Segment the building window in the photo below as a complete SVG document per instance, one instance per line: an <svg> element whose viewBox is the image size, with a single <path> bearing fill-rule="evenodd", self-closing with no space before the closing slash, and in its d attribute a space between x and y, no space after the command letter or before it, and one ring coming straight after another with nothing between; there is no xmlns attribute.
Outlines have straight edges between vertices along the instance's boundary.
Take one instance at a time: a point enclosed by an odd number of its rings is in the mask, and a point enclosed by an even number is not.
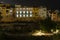
<svg viewBox="0 0 60 40"><path fill-rule="evenodd" d="M30 11L30 17L32 17L32 11Z"/></svg>
<svg viewBox="0 0 60 40"><path fill-rule="evenodd" d="M22 13L22 11L19 12Z"/></svg>
<svg viewBox="0 0 60 40"><path fill-rule="evenodd" d="M25 16L28 17L28 15Z"/></svg>
<svg viewBox="0 0 60 40"><path fill-rule="evenodd" d="M22 17L22 15L19 16Z"/></svg>
<svg viewBox="0 0 60 40"><path fill-rule="evenodd" d="M26 13L29 13L29 11L26 11Z"/></svg>
<svg viewBox="0 0 60 40"><path fill-rule="evenodd" d="M22 16L25 17L25 15Z"/></svg>
<svg viewBox="0 0 60 40"><path fill-rule="evenodd" d="M25 14L25 11L22 12Z"/></svg>
<svg viewBox="0 0 60 40"><path fill-rule="evenodd" d="M12 15L12 10L10 10L10 15Z"/></svg>
<svg viewBox="0 0 60 40"><path fill-rule="evenodd" d="M16 11L17 14L20 12Z"/></svg>
<svg viewBox="0 0 60 40"><path fill-rule="evenodd" d="M16 17L20 16L17 14L20 12L16 11Z"/></svg>
<svg viewBox="0 0 60 40"><path fill-rule="evenodd" d="M18 14L16 14L16 17L18 17Z"/></svg>
<svg viewBox="0 0 60 40"><path fill-rule="evenodd" d="M22 11L20 11L20 17L22 17Z"/></svg>
<svg viewBox="0 0 60 40"><path fill-rule="evenodd" d="M32 13L32 11L29 12Z"/></svg>

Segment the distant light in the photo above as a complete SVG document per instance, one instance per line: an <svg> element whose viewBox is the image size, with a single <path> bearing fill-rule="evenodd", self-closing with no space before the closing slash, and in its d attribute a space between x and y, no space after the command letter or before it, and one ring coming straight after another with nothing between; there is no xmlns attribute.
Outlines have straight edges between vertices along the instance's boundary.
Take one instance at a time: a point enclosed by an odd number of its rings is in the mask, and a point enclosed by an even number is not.
<svg viewBox="0 0 60 40"><path fill-rule="evenodd" d="M52 32L55 34L57 34L59 31L57 28L55 32L52 28L51 31Z"/></svg>

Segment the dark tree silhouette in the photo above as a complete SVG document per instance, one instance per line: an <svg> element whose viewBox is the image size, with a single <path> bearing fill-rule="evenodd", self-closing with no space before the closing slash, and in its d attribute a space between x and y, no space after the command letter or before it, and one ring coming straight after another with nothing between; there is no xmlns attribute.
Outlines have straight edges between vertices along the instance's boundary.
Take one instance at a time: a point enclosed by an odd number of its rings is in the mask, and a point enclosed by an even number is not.
<svg viewBox="0 0 60 40"><path fill-rule="evenodd" d="M55 22L50 19L50 17L46 18L45 20L41 21L41 23L44 27L46 30L46 31L51 32L51 29L56 29L56 25L57 25Z"/></svg>

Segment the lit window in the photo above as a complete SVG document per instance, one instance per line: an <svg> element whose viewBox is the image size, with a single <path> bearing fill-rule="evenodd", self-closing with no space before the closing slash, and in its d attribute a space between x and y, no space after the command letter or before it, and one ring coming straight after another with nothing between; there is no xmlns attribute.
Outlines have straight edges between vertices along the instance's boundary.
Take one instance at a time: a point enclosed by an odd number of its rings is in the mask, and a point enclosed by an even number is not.
<svg viewBox="0 0 60 40"><path fill-rule="evenodd" d="M22 13L22 11L19 12Z"/></svg>
<svg viewBox="0 0 60 40"><path fill-rule="evenodd" d="M28 13L28 11L25 12Z"/></svg>
<svg viewBox="0 0 60 40"><path fill-rule="evenodd" d="M25 16L28 17L28 15Z"/></svg>
<svg viewBox="0 0 60 40"><path fill-rule="evenodd" d="M30 17L32 17L32 14L30 14Z"/></svg>
<svg viewBox="0 0 60 40"><path fill-rule="evenodd" d="M22 15L19 16L22 17Z"/></svg>
<svg viewBox="0 0 60 40"><path fill-rule="evenodd" d="M25 15L22 16L25 17Z"/></svg>
<svg viewBox="0 0 60 40"><path fill-rule="evenodd" d="M22 12L25 13L25 11Z"/></svg>
<svg viewBox="0 0 60 40"><path fill-rule="evenodd" d="M12 10L9 11L12 12Z"/></svg>
<svg viewBox="0 0 60 40"><path fill-rule="evenodd" d="M29 12L32 13L32 11Z"/></svg>
<svg viewBox="0 0 60 40"><path fill-rule="evenodd" d="M18 17L18 14L15 16Z"/></svg>
<svg viewBox="0 0 60 40"><path fill-rule="evenodd" d="M22 8L19 9L22 10Z"/></svg>

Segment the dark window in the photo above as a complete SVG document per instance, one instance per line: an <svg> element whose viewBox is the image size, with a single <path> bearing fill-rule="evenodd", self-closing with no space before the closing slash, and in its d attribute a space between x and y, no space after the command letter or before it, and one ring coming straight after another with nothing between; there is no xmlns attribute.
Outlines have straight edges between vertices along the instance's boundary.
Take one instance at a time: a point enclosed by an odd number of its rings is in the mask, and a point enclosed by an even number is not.
<svg viewBox="0 0 60 40"><path fill-rule="evenodd" d="M9 12L9 10L6 10L6 12Z"/></svg>

